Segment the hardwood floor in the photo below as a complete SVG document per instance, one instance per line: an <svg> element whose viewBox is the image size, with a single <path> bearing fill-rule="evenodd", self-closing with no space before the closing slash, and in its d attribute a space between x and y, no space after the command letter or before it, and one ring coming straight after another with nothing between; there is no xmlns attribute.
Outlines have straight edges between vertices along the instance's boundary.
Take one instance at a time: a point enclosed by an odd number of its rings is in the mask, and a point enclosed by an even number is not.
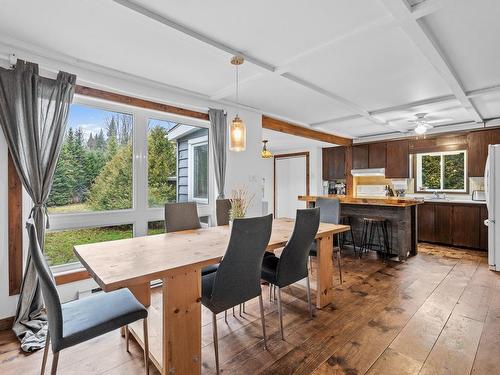
<svg viewBox="0 0 500 375"><path fill-rule="evenodd" d="M350 374L499 374L497 359L500 355L500 275L488 270L486 253L423 244L419 244L419 255L403 263L390 262L384 263L373 254L365 255L361 261L345 251L343 259L344 284L335 289L335 303L322 310L316 310L316 319L309 320L304 286L298 285L283 290L285 341L280 340L277 312L277 302L269 302L269 288L263 287L269 352L263 349L257 299L247 304L245 314L228 314L228 323L224 323L224 313L218 316L219 347L222 372L226 374ZM139 347L132 342L130 354L126 352L123 339L117 331L62 352L60 356L59 374L143 374L144 368ZM1 331L0 336L0 374L37 374L40 370L42 352L25 355L20 352L17 341L10 331ZM215 366L212 339L211 314L203 308L202 353L204 374L213 374ZM152 306L160 306L160 290L153 292ZM152 368L151 374L159 373Z"/></svg>

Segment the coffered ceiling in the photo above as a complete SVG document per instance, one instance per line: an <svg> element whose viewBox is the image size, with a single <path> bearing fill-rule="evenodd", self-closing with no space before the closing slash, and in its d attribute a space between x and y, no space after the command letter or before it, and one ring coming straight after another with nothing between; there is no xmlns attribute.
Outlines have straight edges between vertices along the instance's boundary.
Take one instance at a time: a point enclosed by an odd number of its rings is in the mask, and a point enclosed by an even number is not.
<svg viewBox="0 0 500 375"><path fill-rule="evenodd" d="M427 112L432 119L440 120L437 131L446 130L450 124L476 124L500 116L500 24L498 20L500 5L498 0L325 0L315 2L280 0L269 1L135 0L0 0L0 43L16 41L52 56L65 55L109 69L195 92L212 100L234 101L234 71L228 60L236 52L247 57L241 69L240 102L266 114L336 134L359 138L380 135L403 135L412 129L411 120L417 112ZM8 48L1 48L1 53L9 53Z"/></svg>

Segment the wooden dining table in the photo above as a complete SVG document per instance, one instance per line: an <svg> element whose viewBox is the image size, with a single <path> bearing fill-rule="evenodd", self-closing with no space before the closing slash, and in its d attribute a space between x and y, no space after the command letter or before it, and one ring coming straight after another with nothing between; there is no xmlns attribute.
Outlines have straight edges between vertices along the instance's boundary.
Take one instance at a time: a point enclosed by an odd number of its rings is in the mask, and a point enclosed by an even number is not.
<svg viewBox="0 0 500 375"><path fill-rule="evenodd" d="M231 231L229 226L218 226L199 229L90 244L74 246L75 254L103 291L107 292L122 288L128 288L147 307L151 302L151 292L150 283L155 280L162 280L162 311L150 308L149 319L149 344L151 361L159 370L161 374L201 374L201 269L206 266L220 262L226 251ZM321 309L332 302L334 286L333 275L333 235L350 230L350 226L320 223L316 238L318 244L316 306ZM284 247L293 232L294 219L275 219L267 250L272 251ZM133 324L128 328L139 344L143 346L142 324Z"/></svg>

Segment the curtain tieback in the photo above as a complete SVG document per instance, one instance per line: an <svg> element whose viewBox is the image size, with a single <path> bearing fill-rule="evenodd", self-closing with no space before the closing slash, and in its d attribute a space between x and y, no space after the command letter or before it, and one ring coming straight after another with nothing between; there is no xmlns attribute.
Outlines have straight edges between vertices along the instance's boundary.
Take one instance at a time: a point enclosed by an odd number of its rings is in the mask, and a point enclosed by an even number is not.
<svg viewBox="0 0 500 375"><path fill-rule="evenodd" d="M39 208L43 210L46 217L46 229L49 229L50 227L49 217L47 205L44 203L40 203L42 204L34 204L30 212L29 218L30 220L33 216L36 208Z"/></svg>

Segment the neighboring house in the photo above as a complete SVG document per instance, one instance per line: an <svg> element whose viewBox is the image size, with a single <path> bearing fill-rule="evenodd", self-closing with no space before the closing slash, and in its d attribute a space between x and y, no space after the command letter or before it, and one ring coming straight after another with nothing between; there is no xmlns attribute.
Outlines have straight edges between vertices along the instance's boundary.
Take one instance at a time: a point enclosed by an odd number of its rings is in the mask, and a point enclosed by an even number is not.
<svg viewBox="0 0 500 375"><path fill-rule="evenodd" d="M179 124L170 131L168 135L169 140L175 140L177 143L177 202L194 201L201 203L208 203L208 157L209 153L208 144L208 129Z"/></svg>

